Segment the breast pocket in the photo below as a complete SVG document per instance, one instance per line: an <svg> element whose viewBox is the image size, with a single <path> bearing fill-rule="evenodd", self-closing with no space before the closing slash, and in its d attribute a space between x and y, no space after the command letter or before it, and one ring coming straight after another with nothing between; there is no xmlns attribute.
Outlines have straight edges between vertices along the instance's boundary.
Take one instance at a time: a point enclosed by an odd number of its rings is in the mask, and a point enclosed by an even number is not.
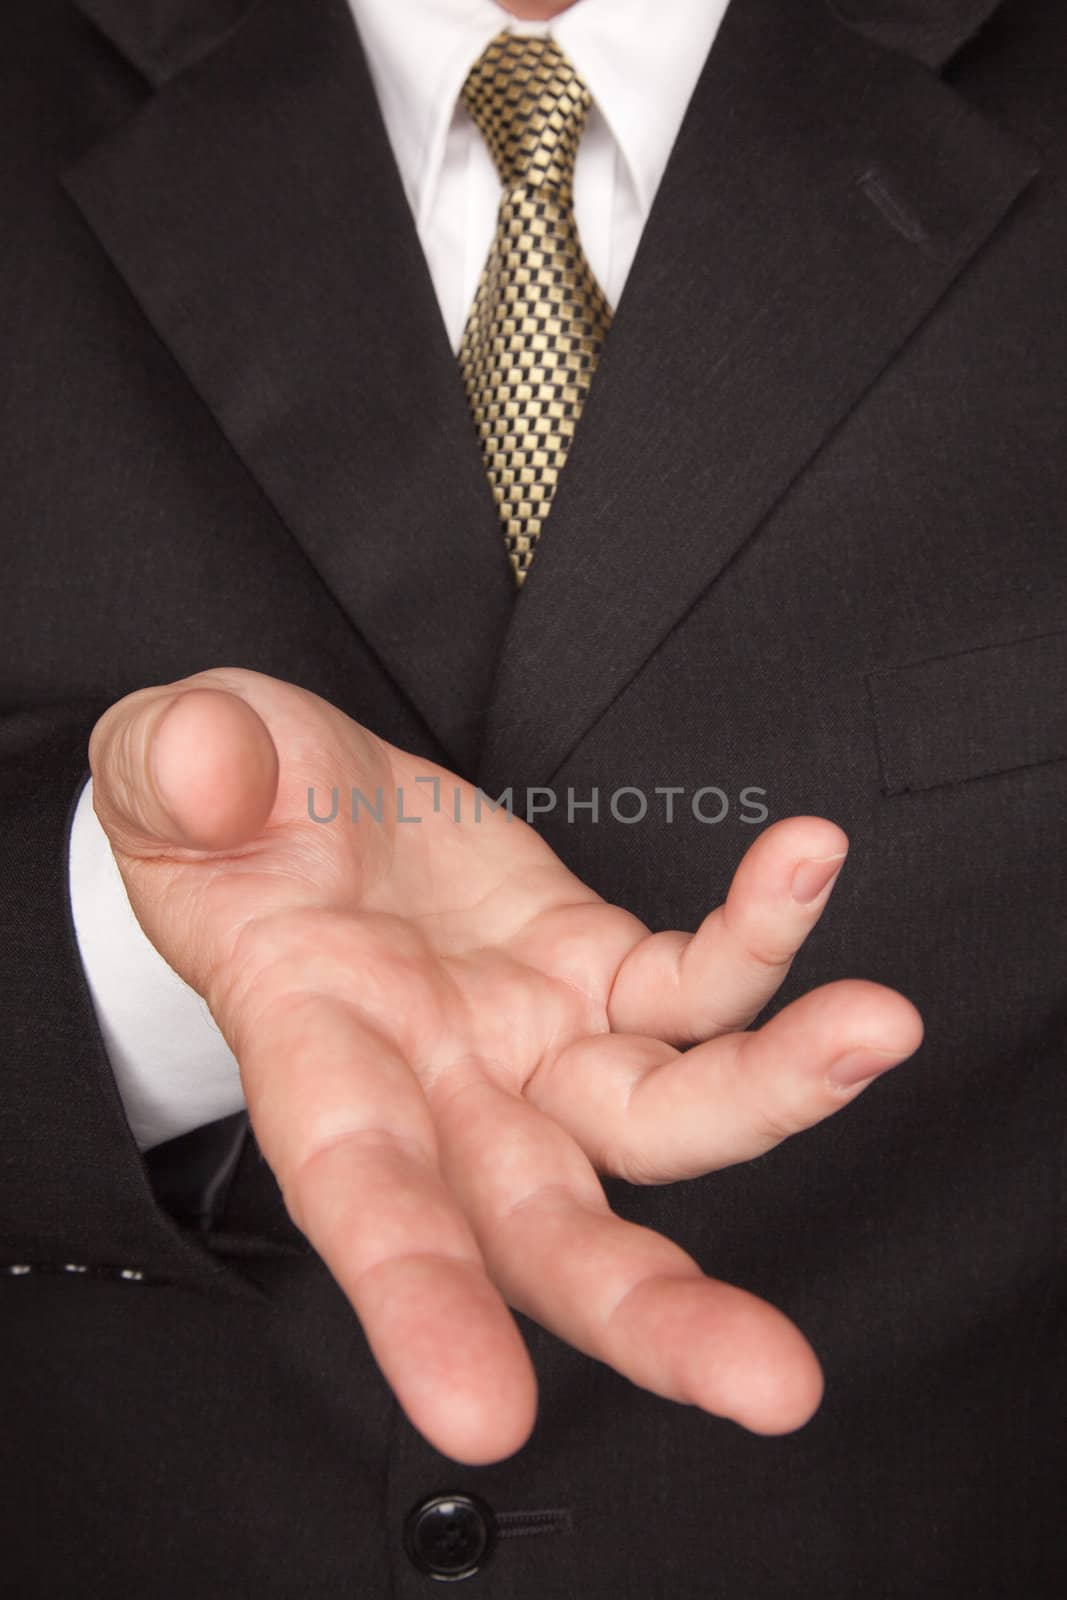
<svg viewBox="0 0 1067 1600"><path fill-rule="evenodd" d="M884 794L896 795L1067 758L1067 633L1066 629L904 664L880 666L867 674Z"/></svg>

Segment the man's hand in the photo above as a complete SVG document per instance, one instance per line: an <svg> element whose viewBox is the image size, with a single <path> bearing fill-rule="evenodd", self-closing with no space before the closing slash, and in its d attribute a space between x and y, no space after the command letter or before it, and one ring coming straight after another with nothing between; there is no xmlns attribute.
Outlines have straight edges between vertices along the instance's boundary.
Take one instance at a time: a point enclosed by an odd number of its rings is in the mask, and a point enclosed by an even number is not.
<svg viewBox="0 0 1067 1600"><path fill-rule="evenodd" d="M841 980L800 997L757 1031L743 1031L773 995L827 900L848 840L829 820L796 816L766 828L745 854L726 899L694 933L654 932L583 885L524 822L476 805L473 787L387 744L316 696L260 674L223 668L127 696L101 718L90 741L95 803L141 925L165 958L205 999L239 1063L253 1128L292 1214L350 1299L381 1369L413 1425L443 1454L472 1465L507 1458L527 1440L537 1411L534 1372L509 1304L650 1391L772 1434L800 1427L820 1403L822 1374L810 1346L782 1313L740 1289L709 1279L675 1243L610 1211L598 1173L645 1185L688 1179L755 1156L848 1103L869 1079L914 1052L923 1034L917 1010L897 992L863 980ZM350 822L350 790L383 800L381 821ZM336 822L309 819L308 788L321 811L335 786L343 798Z"/></svg>

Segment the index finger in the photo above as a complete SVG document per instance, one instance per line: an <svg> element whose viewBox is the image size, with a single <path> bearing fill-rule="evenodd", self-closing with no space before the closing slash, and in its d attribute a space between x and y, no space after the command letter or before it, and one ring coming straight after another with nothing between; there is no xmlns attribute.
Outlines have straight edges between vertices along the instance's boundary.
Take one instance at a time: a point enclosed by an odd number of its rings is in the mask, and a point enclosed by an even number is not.
<svg viewBox="0 0 1067 1600"><path fill-rule="evenodd" d="M507 1458L522 1446L536 1417L536 1381L526 1345L501 1295L489 1279L471 1226L440 1175L433 1122L421 1084L395 1047L336 996L305 994L282 998L263 1008L238 1053L252 1124L264 1155L278 1179L287 1207L352 1304L380 1369L411 1422L438 1451L473 1466Z"/></svg>

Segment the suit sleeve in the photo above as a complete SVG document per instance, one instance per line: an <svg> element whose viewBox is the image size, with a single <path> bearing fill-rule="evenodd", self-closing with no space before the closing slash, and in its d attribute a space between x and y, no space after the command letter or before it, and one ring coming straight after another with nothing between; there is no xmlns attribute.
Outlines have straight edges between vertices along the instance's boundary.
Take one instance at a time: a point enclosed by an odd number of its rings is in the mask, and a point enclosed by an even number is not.
<svg viewBox="0 0 1067 1600"><path fill-rule="evenodd" d="M5 1263L136 1260L153 1229L160 1258L175 1254L174 1243L154 1206L147 1172L114 1077L79 954L68 890L68 854L71 823L88 775L87 746L92 727L110 702L80 702L0 714L0 1119L0 1259Z"/></svg>

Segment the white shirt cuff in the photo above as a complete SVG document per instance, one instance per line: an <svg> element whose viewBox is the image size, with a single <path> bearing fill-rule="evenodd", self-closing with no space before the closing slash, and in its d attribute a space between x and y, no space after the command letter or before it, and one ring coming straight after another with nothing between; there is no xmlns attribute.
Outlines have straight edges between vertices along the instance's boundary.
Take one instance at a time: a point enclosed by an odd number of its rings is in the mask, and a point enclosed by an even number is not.
<svg viewBox="0 0 1067 1600"><path fill-rule="evenodd" d="M71 906L78 945L98 1023L132 1132L141 1151L245 1107L237 1063L202 998L168 964L149 941L135 917L107 837L93 809L91 778L79 798L71 828L69 863Z"/></svg>

